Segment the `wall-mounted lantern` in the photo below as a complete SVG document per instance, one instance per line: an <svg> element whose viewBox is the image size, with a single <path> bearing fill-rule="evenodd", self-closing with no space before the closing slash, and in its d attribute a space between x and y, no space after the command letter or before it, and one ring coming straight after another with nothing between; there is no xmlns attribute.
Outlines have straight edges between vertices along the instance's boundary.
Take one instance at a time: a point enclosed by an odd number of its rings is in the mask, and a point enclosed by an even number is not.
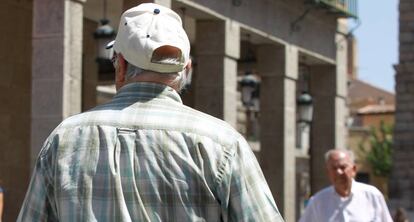
<svg viewBox="0 0 414 222"><path fill-rule="evenodd" d="M300 150L302 154L307 155L309 151L311 143L311 126L313 119L313 107L312 96L304 90L297 99L297 104L298 118L296 132L296 147Z"/></svg>
<svg viewBox="0 0 414 222"><path fill-rule="evenodd" d="M260 80L258 76L250 72L248 72L241 78L240 82L241 90L241 94L243 105L250 110L259 111L260 84Z"/></svg>
<svg viewBox="0 0 414 222"><path fill-rule="evenodd" d="M309 93L305 92L302 92L300 96L299 96L297 100L297 104L299 116L299 118L298 122L303 122L309 124L312 122L313 116L313 104L312 97Z"/></svg>
<svg viewBox="0 0 414 222"><path fill-rule="evenodd" d="M109 24L110 21L106 18L106 11L107 5L106 0L104 0L103 3L103 17L100 21L100 26L98 27L94 33L94 36L97 41L98 47L98 56L96 60L99 66L99 73L103 73L112 72L113 70L111 59L113 54L113 50L110 50L106 49L107 44L114 39L115 35L116 35L115 31Z"/></svg>
<svg viewBox="0 0 414 222"><path fill-rule="evenodd" d="M246 138L252 141L256 141L259 139L260 129L258 119L260 108L260 80L259 76L251 72L247 72L239 81L241 93L241 99L243 104L246 109L246 118L247 116L246 125Z"/></svg>

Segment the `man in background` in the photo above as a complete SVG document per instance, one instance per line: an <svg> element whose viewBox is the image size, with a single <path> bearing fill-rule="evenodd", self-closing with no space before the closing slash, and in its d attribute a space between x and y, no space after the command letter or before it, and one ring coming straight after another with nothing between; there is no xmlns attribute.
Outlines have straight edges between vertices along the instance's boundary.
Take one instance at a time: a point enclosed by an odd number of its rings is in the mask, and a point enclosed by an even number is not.
<svg viewBox="0 0 414 222"><path fill-rule="evenodd" d="M179 93L191 73L190 44L179 16L170 9L149 2L127 10L121 17L118 33L114 43L108 46L114 49L115 82L117 93L112 101L87 112L67 118L48 137L39 155L29 188L19 216L18 221L231 221L253 221L274 222L283 221L261 170L253 153L244 138L225 122L183 105Z"/></svg>
<svg viewBox="0 0 414 222"><path fill-rule="evenodd" d="M356 166L354 160L354 154L350 150L332 149L325 154L325 158L328 176L332 185L316 193L310 200L299 222L332 222L371 221L392 222L390 214L382 194L378 189L373 186L357 182L354 179L356 172Z"/></svg>

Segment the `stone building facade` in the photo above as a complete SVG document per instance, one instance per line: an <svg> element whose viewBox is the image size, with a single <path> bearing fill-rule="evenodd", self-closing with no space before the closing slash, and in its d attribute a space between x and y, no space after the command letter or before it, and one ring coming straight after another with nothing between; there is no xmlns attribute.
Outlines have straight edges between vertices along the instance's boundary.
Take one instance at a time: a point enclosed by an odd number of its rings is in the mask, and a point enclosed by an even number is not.
<svg viewBox="0 0 414 222"><path fill-rule="evenodd" d="M108 0L108 16L114 28L122 11L142 2L154 2L170 7L182 16L191 41L195 63L195 70L191 95L185 100L193 107L222 119L237 127L238 78L247 68L256 70L261 79L260 102L260 134L258 141L257 156L280 210L287 221L295 221L299 215L300 203L297 199L297 172L309 171L312 191L316 191L329 184L324 172L323 152L334 147L345 147L347 110L345 101L347 93L346 61L347 57L347 42L343 33L347 32L346 25L337 18L349 16L318 3L324 1L294 0L210 0ZM0 179L5 190L5 206L3 222L15 220L26 191L34 162L45 138L62 119L92 107L96 102L96 88L100 77L95 60L97 51L93 33L102 15L102 0L1 0L0 5L0 17L6 23L0 27L3 49L0 53L2 74L0 102ZM311 130L310 153L299 153L295 143L297 122L296 100L303 84L298 84L306 73L307 88L314 99L314 116ZM242 63L247 51L244 46L248 41L255 58L251 64ZM295 167L303 162L309 167Z"/></svg>
<svg viewBox="0 0 414 222"><path fill-rule="evenodd" d="M396 75L396 123L394 131L394 164L392 176L390 180L390 195L394 207L402 207L411 212L411 220L414 220L414 164L413 160L414 156L414 2L410 0L400 0L399 5L399 64L395 65Z"/></svg>

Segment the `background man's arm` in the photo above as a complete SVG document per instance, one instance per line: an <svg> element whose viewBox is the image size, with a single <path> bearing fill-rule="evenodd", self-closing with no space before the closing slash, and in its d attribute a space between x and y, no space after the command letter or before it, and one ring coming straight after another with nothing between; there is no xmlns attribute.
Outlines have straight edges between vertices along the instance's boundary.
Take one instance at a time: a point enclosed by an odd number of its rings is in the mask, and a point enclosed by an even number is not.
<svg viewBox="0 0 414 222"><path fill-rule="evenodd" d="M381 213L381 221L386 222L393 222L393 220L391 216L387 205L384 198L380 192L379 203L380 201Z"/></svg>
<svg viewBox="0 0 414 222"><path fill-rule="evenodd" d="M314 203L314 199L310 199L312 200L309 200L308 205L306 207L304 212L300 218L299 222L316 222L318 221L315 214L316 214L315 209Z"/></svg>

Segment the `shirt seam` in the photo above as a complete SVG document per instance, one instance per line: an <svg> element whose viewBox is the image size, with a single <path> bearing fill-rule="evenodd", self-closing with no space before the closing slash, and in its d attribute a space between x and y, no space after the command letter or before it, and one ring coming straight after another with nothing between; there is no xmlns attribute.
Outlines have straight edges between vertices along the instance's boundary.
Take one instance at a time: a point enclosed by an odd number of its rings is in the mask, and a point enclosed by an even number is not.
<svg viewBox="0 0 414 222"><path fill-rule="evenodd" d="M217 138L211 137L208 135L189 130L176 129L157 127L153 127L149 125L143 126L136 126L136 125L132 127L124 126L105 124L82 124L84 125L80 125L62 126L57 129L57 130L53 132L52 137L56 135L61 131L70 130L72 130L76 128L89 127L113 127L117 131L121 130L122 131L126 131L128 128L128 131L132 131L136 132L139 130L153 130L168 131L184 133L189 133L208 138L212 140L214 142L224 147L233 146L231 142L226 143L219 140ZM234 141L235 140L239 139L237 135L230 135L234 137Z"/></svg>
<svg viewBox="0 0 414 222"><path fill-rule="evenodd" d="M231 164L231 160L234 156L235 151L232 149L235 146L233 145L228 147L223 147L224 156L223 160L218 168L218 172L216 178L216 187L219 187L223 180L224 174L229 163L230 164ZM233 153L232 151L233 150Z"/></svg>

